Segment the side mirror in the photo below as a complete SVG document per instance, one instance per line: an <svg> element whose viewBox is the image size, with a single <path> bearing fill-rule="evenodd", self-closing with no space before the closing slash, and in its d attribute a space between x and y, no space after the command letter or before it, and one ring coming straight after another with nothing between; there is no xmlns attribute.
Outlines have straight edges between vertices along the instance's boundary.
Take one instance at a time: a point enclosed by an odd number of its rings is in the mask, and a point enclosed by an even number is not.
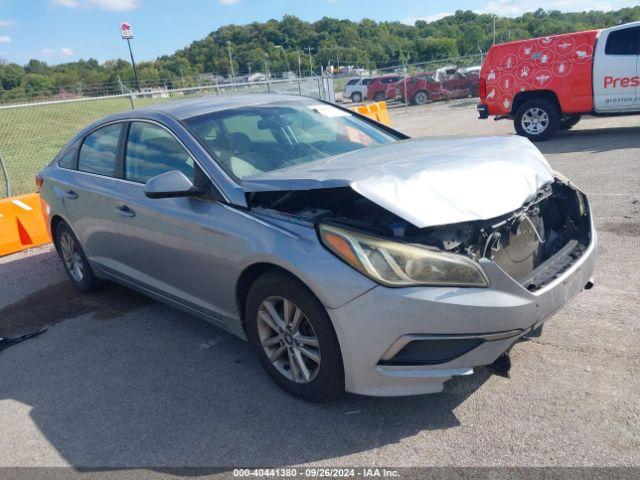
<svg viewBox="0 0 640 480"><path fill-rule="evenodd" d="M204 190L195 187L191 181L181 172L177 170L173 170L156 176L147 181L144 190L144 194L149 198L155 199L164 198L189 197L204 194Z"/></svg>

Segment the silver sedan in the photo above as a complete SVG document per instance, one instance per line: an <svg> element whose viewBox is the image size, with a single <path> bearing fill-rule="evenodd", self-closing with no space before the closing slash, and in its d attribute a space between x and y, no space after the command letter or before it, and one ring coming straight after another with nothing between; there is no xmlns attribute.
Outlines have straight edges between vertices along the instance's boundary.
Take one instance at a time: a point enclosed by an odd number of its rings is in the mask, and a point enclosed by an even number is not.
<svg viewBox="0 0 640 480"><path fill-rule="evenodd" d="M451 376L472 374L474 366L492 365L505 371L508 351L518 340L540 334L544 322L568 300L590 285L595 266L596 237L586 196L551 168L530 141L517 137L415 139L338 106L300 96L252 95L178 102L110 116L80 131L39 175L45 217L72 283L83 292L93 291L105 280L118 282L205 319L249 341L269 376L289 393L309 401L328 401L345 390L353 393L388 396L438 392Z"/></svg>

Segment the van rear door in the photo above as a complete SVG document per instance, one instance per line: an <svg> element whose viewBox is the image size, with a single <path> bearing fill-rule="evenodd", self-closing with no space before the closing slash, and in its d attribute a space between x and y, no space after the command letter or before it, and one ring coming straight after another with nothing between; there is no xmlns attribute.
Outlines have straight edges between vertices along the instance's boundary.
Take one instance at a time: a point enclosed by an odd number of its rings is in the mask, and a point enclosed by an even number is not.
<svg viewBox="0 0 640 480"><path fill-rule="evenodd" d="M640 111L639 86L640 81L638 69L640 50L640 21L632 24L616 27L602 31L597 42L594 66L594 99L596 112L607 112Z"/></svg>

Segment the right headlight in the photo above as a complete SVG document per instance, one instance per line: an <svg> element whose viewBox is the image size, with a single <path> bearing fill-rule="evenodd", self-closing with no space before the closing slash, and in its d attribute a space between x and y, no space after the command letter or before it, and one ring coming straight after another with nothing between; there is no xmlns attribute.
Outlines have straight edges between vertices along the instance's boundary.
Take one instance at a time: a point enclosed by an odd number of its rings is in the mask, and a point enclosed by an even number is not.
<svg viewBox="0 0 640 480"><path fill-rule="evenodd" d="M440 286L489 287L489 282L481 266L476 262L462 255L444 252L419 245L402 243L372 236L322 223L319 227L320 238L324 246L345 262L371 279L385 286L400 287L421 285Z"/></svg>

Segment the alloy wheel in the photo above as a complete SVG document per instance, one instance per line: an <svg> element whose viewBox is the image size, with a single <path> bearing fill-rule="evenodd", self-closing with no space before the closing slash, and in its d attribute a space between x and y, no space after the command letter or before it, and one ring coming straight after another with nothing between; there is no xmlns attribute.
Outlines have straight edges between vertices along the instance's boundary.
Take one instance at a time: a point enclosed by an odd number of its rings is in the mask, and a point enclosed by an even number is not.
<svg viewBox="0 0 640 480"><path fill-rule="evenodd" d="M263 349L273 366L286 378L293 382L303 384L312 382L320 372L321 354L318 338L312 326L304 312L290 300L279 296L270 296L262 302L258 310L258 336Z"/></svg>
<svg viewBox="0 0 640 480"><path fill-rule="evenodd" d="M428 97L426 93L422 92L418 92L415 96L415 103L419 105L423 105L427 103L428 99Z"/></svg>
<svg viewBox="0 0 640 480"><path fill-rule="evenodd" d="M547 112L539 107L532 107L524 112L521 121L521 126L526 133L532 135L538 135L545 131L549 125L550 120Z"/></svg>
<svg viewBox="0 0 640 480"><path fill-rule="evenodd" d="M75 240L69 233L65 231L60 235L59 242L61 252L64 264L72 278L77 282L82 282L84 278L84 262Z"/></svg>

